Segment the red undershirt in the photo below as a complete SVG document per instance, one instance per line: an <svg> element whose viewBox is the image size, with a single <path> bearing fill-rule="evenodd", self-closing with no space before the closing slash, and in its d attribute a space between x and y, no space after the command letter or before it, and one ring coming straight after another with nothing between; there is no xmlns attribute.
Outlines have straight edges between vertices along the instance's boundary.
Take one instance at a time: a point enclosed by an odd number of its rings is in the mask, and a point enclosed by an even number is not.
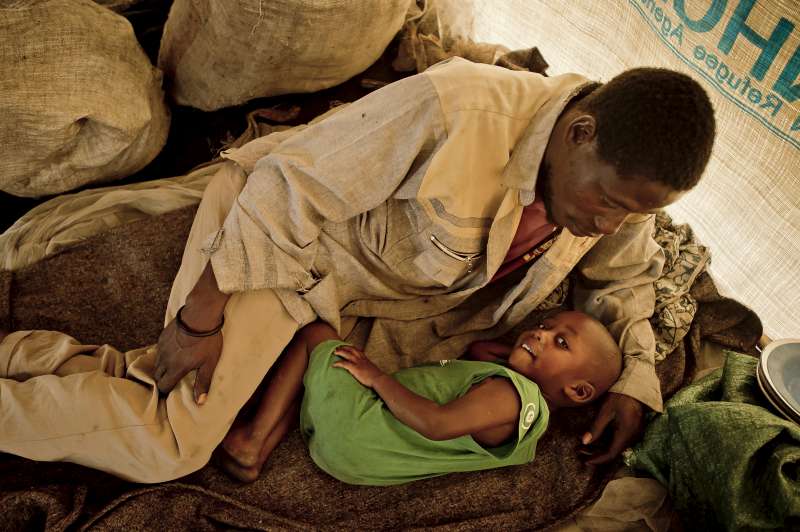
<svg viewBox="0 0 800 532"><path fill-rule="evenodd" d="M547 221L544 204L540 197L524 208L522 216L509 250L500 267L490 282L494 282L531 261L540 255L533 252L539 245L551 239L558 228Z"/></svg>

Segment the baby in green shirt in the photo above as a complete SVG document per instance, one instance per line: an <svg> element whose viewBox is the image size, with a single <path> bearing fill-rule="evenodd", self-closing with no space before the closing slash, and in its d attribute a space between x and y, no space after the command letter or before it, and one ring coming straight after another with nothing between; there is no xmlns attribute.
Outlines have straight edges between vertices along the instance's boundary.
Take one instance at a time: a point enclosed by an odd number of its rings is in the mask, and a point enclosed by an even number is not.
<svg viewBox="0 0 800 532"><path fill-rule="evenodd" d="M536 443L545 429L551 409L586 405L611 388L621 373L621 353L615 341L601 323L582 312L564 311L543 320L537 328L523 332L512 346L487 340L471 344L466 360L454 360L402 370L392 375L382 372L358 349L343 342L329 325L317 321L299 330L273 370L253 418L246 421L238 419L222 443L222 467L235 478L248 482L256 479L268 457L299 415L301 432L317 465L333 476L347 483L377 485L397 484L457 471L471 471L525 463L534 459Z"/></svg>

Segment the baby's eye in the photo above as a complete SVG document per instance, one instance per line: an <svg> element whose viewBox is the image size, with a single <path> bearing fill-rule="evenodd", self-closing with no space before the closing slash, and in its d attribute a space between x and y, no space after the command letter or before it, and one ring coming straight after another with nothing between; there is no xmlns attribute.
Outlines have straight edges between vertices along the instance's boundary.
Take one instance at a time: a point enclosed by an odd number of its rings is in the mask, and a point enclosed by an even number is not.
<svg viewBox="0 0 800 532"><path fill-rule="evenodd" d="M563 349L568 349L568 345L566 340L563 337L559 336L556 338L556 342L559 347Z"/></svg>

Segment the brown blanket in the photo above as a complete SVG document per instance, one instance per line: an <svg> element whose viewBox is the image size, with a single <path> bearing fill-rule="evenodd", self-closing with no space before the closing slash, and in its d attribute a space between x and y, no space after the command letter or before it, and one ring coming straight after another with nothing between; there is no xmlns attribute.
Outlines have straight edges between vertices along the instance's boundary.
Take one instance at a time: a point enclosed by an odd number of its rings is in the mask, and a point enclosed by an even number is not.
<svg viewBox="0 0 800 532"><path fill-rule="evenodd" d="M276 449L259 480L247 486L228 479L214 464L181 480L153 486L136 485L99 472L69 464L33 462L0 454L0 530L16 530L100 527L123 529L215 530L220 529L357 529L434 527L440 529L537 529L556 525L596 499L616 467L585 467L576 452L580 435L588 428L594 412L589 409L556 416L540 443L535 462L524 466L476 473L455 474L394 487L359 487L342 484L315 468L296 429ZM163 311L195 208L184 209L117 228L15 273L0 272L0 323L13 330L38 328L62 330L86 342L114 344L123 350L155 342L162 327ZM757 317L738 303L719 297L709 277L701 275L692 287L699 307L693 326L683 343L658 369L665 395L673 393L686 377L688 360L705 335L739 350L752 348L762 332Z"/></svg>

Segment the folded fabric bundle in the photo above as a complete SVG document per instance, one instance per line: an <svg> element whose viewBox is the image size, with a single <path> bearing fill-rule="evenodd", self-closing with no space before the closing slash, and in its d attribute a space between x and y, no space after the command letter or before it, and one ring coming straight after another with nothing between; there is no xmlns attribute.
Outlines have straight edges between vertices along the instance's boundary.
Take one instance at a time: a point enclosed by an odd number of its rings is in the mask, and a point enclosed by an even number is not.
<svg viewBox="0 0 800 532"><path fill-rule="evenodd" d="M78 193L59 196L39 205L24 215L0 236L0 269L15 270L29 266L41 260L115 227L198 204L214 168L204 166L186 175L123 186L84 190Z"/></svg>
<svg viewBox="0 0 800 532"><path fill-rule="evenodd" d="M628 457L629 465L652 475L667 487L687 530L742 530L767 529L796 530L800 525L800 478L797 473L800 466L800 426L779 416L770 406L758 387L756 379L757 358L729 351L724 367L682 390L666 403L664 413L650 421L643 441Z"/></svg>

